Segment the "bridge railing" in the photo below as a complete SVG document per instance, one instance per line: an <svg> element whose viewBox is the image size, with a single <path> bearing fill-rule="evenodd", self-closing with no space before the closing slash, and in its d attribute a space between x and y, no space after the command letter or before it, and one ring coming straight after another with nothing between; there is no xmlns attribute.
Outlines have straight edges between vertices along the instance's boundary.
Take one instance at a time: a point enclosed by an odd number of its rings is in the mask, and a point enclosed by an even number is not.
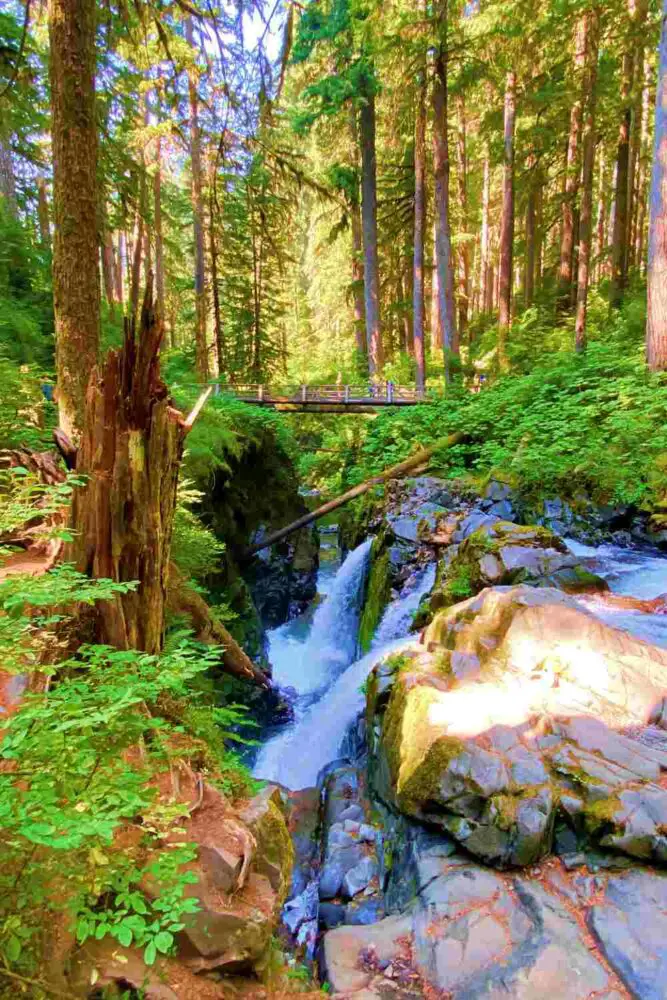
<svg viewBox="0 0 667 1000"><path fill-rule="evenodd" d="M285 385L279 386L263 384L241 383L223 385L214 383L214 393L226 392L243 401L261 402L326 403L366 403L381 402L385 404L408 402L417 403L425 396L413 387L402 386L391 382L375 383L340 385Z"/></svg>

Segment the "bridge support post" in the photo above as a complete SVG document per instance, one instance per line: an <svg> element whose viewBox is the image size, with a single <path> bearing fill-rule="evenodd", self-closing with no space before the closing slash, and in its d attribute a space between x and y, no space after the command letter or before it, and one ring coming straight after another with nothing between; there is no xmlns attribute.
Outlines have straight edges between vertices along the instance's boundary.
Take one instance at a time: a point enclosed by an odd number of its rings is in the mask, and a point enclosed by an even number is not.
<svg viewBox="0 0 667 1000"><path fill-rule="evenodd" d="M307 400L307 387L305 384L301 386L301 399L304 404Z"/></svg>
<svg viewBox="0 0 667 1000"><path fill-rule="evenodd" d="M350 397L350 387L349 385L345 385L344 390L344 401L346 404L349 403Z"/></svg>
<svg viewBox="0 0 667 1000"><path fill-rule="evenodd" d="M264 387L263 385L259 385L258 390L258 399L260 402L264 400Z"/></svg>

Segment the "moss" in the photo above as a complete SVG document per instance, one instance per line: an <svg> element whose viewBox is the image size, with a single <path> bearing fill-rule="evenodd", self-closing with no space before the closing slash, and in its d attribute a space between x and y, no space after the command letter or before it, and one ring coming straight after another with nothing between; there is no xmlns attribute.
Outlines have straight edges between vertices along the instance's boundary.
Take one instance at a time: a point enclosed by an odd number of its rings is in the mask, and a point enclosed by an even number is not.
<svg viewBox="0 0 667 1000"><path fill-rule="evenodd" d="M622 807L619 797L611 796L587 805L585 811L585 823L587 832L592 833L598 831L600 827L611 824L615 826L617 814Z"/></svg>
<svg viewBox="0 0 667 1000"><path fill-rule="evenodd" d="M424 756L412 769L411 773L402 781L397 789L397 796L400 807L412 815L421 813L424 804L430 801L437 801L439 796L439 788L441 777L453 760L460 756L465 750L465 743L456 737L442 736L429 746Z"/></svg>
<svg viewBox="0 0 667 1000"><path fill-rule="evenodd" d="M294 862L294 849L285 816L280 803L280 792L275 788L260 805L254 818L241 814L242 818L248 823L257 842L255 866L261 874L262 861L280 872L280 885L277 890L278 905L282 906L289 890Z"/></svg>
<svg viewBox="0 0 667 1000"><path fill-rule="evenodd" d="M364 605L359 628L359 641L361 650L364 653L369 652L375 631L391 596L391 579L389 554L384 548L384 540L376 539L373 544L371 551L371 568L366 589Z"/></svg>

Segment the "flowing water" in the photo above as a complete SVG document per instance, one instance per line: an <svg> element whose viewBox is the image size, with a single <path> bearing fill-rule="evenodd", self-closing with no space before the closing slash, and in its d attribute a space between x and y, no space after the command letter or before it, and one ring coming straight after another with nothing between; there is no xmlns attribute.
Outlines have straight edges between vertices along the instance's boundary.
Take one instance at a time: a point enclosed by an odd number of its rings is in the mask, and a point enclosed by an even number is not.
<svg viewBox="0 0 667 1000"><path fill-rule="evenodd" d="M432 589L435 577L434 563L414 573L385 611L368 654L358 659L357 640L360 610L369 563L372 539L368 539L348 555L340 567L336 560L323 561L318 578L319 605L315 609L269 633L269 653L276 681L283 688L292 689L294 721L281 729L262 746L254 768L255 776L296 789L314 785L321 769L339 756L344 734L364 707L363 684L375 663L407 647L414 641L409 635L410 624L422 597ZM667 592L667 557L655 552L608 545L592 547L567 539L570 550L593 571L606 578L613 593L649 600ZM599 596L581 597L581 603L602 620L647 641L667 648L667 614L651 613L611 605Z"/></svg>
<svg viewBox="0 0 667 1000"><path fill-rule="evenodd" d="M372 667L381 659L411 642L408 636L410 624L422 596L432 588L436 569L432 564L412 576L397 599L389 605L378 627L371 652L357 660L357 638L360 608L372 540L367 540L349 555L338 572L323 603L319 606L309 627L290 623L270 633L269 655L274 669L274 678L281 687L289 686L296 691L295 721L268 741L261 750L254 768L255 776L296 789L314 785L321 769L337 757L346 730L364 707L363 684Z"/></svg>
<svg viewBox="0 0 667 1000"><path fill-rule="evenodd" d="M590 569L604 578L614 594L649 600L667 593L667 557L654 550L633 549L610 545L595 547L587 546L566 538L567 547ZM667 613L649 613L639 610L617 607L607 603L602 597L590 596L579 599L589 610L608 624L625 631L648 642L667 648Z"/></svg>

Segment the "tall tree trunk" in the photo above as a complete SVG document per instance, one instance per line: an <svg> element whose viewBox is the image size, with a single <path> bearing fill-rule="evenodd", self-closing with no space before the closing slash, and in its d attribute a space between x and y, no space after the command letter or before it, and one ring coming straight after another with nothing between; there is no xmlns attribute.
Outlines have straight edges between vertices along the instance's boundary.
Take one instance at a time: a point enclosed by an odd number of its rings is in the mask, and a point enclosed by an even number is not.
<svg viewBox="0 0 667 1000"><path fill-rule="evenodd" d="M650 166L649 131L650 103L650 71L647 67L646 79L642 97L642 118L638 191L638 210L636 236L636 262L641 274L645 272L645 237L648 193L647 188L647 182Z"/></svg>
<svg viewBox="0 0 667 1000"><path fill-rule="evenodd" d="M86 387L90 373L97 363L99 343L100 300L97 229L97 124L95 108L96 32L96 3L92 0L51 0L49 8L51 119L54 180L54 236L53 281L56 343L56 368L60 426L70 439L76 440L82 428Z"/></svg>
<svg viewBox="0 0 667 1000"><path fill-rule="evenodd" d="M362 171L362 230L364 250L364 291L366 330L369 371L371 378L379 378L384 362L383 347L380 322L377 211L376 127L374 81L367 81L367 92L360 109L359 118Z"/></svg>
<svg viewBox="0 0 667 1000"><path fill-rule="evenodd" d="M579 243L575 332L575 344L577 351L584 351L586 344L586 321L591 249L593 202L593 181L596 137L595 130L595 114L597 70L599 35L599 10L594 8L584 16L588 22L587 26L583 102L585 113L583 129L583 167L581 204L579 226Z"/></svg>
<svg viewBox="0 0 667 1000"><path fill-rule="evenodd" d="M46 180L42 174L37 179L38 193L38 218L40 238L40 243L43 250L47 252L51 252L51 236L49 210L46 182Z"/></svg>
<svg viewBox="0 0 667 1000"><path fill-rule="evenodd" d="M161 320L165 321L165 277L163 231L162 214L162 164L161 139L158 138L156 146L156 159L155 172L153 180L154 232L155 236L155 277L157 309Z"/></svg>
<svg viewBox="0 0 667 1000"><path fill-rule="evenodd" d="M628 0L628 7L632 38L623 56L622 65L621 100L622 116L619 128L616 162L614 222L612 240L612 277L610 295L610 305L615 308L620 307L627 285L628 269L628 235L629 217L630 147L633 105L632 95L635 72L636 44L637 32L645 15L645 0Z"/></svg>
<svg viewBox="0 0 667 1000"><path fill-rule="evenodd" d="M458 321L457 326L459 341L464 339L468 321L470 292L470 270L468 238L467 157L467 146L465 104L463 98L460 94L457 100L457 180L461 226L464 238L461 242L458 249Z"/></svg>
<svg viewBox="0 0 667 1000"><path fill-rule="evenodd" d="M125 236L124 232L121 230L118 235L118 245L116 258L115 275L116 298L122 308L124 304L124 261L127 255Z"/></svg>
<svg viewBox="0 0 667 1000"><path fill-rule="evenodd" d="M601 142L599 155L598 178L598 188L595 254L597 261L596 278L599 283L604 276L605 266L604 256L606 249L605 239L606 225L606 210L605 193L606 167L604 146Z"/></svg>
<svg viewBox="0 0 667 1000"><path fill-rule="evenodd" d="M436 14L440 40L435 56L433 94L433 144L436 240L435 245L435 265L438 277L438 311L441 324L445 371L445 380L449 381L451 374L451 360L457 349L454 302L454 284L450 226L449 193L450 166L448 141L447 26L447 0L437 0Z"/></svg>
<svg viewBox="0 0 667 1000"><path fill-rule="evenodd" d="M138 317L140 296L142 251L144 246L144 219L146 196L146 181L145 172L142 167L140 179L139 201L137 209L132 246L131 269L130 316L136 321Z"/></svg>
<svg viewBox="0 0 667 1000"><path fill-rule="evenodd" d="M208 351L206 333L206 299L205 276L204 231L204 209L202 180L201 137L199 123L199 102L196 71L192 67L188 74L190 118L190 145L195 269L194 282L196 313L195 348L197 374L204 380L208 379L209 373ZM186 20L186 39L194 51L194 33L192 16Z"/></svg>
<svg viewBox="0 0 667 1000"><path fill-rule="evenodd" d="M437 233L437 227L434 221L432 239L431 292L430 323L430 340L431 356L434 358L443 348L443 336L442 321L440 313L440 303L438 273L436 261L437 255L436 251Z"/></svg>
<svg viewBox="0 0 667 1000"><path fill-rule="evenodd" d="M587 13L582 13L576 23L574 42L573 81L575 96L571 109L569 138L567 152L565 194L562 206L560 257L558 288L558 304L561 311L570 308L573 282L573 257L575 242L575 211L580 179L580 158L579 149L582 124L583 90L585 85L583 80L587 46L588 18Z"/></svg>
<svg viewBox="0 0 667 1000"><path fill-rule="evenodd" d="M2 195L6 207L9 213L12 218L18 218L18 208L14 168L10 146L8 141L0 137L0 195Z"/></svg>
<svg viewBox="0 0 667 1000"><path fill-rule="evenodd" d="M415 131L415 183L414 228L413 289L413 338L416 387L419 392L423 392L425 383L424 317L425 313L425 276L424 272L426 208L425 204L426 192L426 73L422 68L418 85Z"/></svg>
<svg viewBox="0 0 667 1000"><path fill-rule="evenodd" d="M355 182L355 189L350 200L350 211L352 246L352 290L355 342L357 352L361 356L367 356L367 339L365 325L365 319L363 241L361 213L358 184ZM357 110L351 105L349 116L350 134L352 142L352 153L355 172L359 170L359 149L360 143L357 122Z"/></svg>
<svg viewBox="0 0 667 1000"><path fill-rule="evenodd" d="M488 143L485 143L484 149L483 172L482 201L481 229L480 240L480 310L484 313L490 312L491 284L489 271L490 267L490 164Z"/></svg>
<svg viewBox="0 0 667 1000"><path fill-rule="evenodd" d="M105 216L104 235L104 243L102 247L102 269L105 294L109 308L110 315L113 321L115 317L115 292L114 269L114 255L113 240L111 230L107 227Z"/></svg>
<svg viewBox="0 0 667 1000"><path fill-rule="evenodd" d="M532 178L529 182L529 189L526 206L525 229L525 269L524 292L524 303L526 307L531 307L534 295L536 248L536 204L537 198L534 184Z"/></svg>
<svg viewBox="0 0 667 1000"><path fill-rule="evenodd" d="M216 163L214 160L212 164L209 191L209 240L211 279L214 321L214 331L219 375L227 373L229 368L221 310L218 265L218 248L216 234L216 179L215 175Z"/></svg>
<svg viewBox="0 0 667 1000"><path fill-rule="evenodd" d="M663 0L662 21L656 101L654 148L651 185L648 249L648 270L647 283L648 299L646 349L648 365L653 370L667 370L667 0Z"/></svg>
<svg viewBox="0 0 667 1000"><path fill-rule="evenodd" d="M498 359L501 369L507 367L506 345L508 332L511 320L514 224L514 132L516 108L516 73L512 70L507 73L504 112L504 154L503 199L501 222L499 254L499 282L498 287L499 309L498 344Z"/></svg>

